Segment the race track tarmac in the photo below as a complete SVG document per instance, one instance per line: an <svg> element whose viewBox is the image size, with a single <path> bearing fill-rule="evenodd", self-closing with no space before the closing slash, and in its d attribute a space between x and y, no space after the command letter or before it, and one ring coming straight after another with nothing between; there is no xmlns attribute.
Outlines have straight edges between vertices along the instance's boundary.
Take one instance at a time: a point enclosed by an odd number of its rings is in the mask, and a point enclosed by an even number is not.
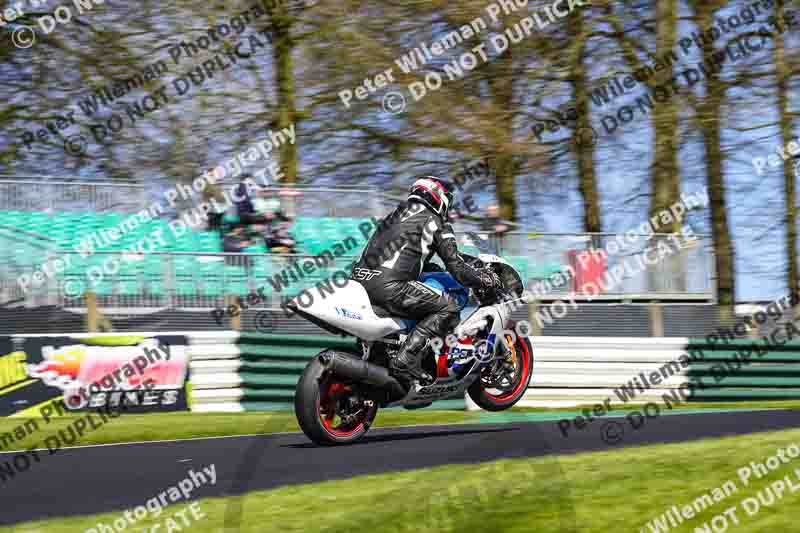
<svg viewBox="0 0 800 533"><path fill-rule="evenodd" d="M30 469L0 484L0 525L45 518L123 510L138 506L186 477L190 468L196 471L213 464L218 478L215 485L203 485L192 494L192 498L237 494L286 485L347 478L360 475L450 464L483 462L497 459L614 449L626 446L673 442L800 427L800 412L791 409L664 416L650 420L637 431L623 418L600 418L582 431L573 431L565 438L554 421L374 429L359 443L342 447L314 447L302 433L98 446L60 450L53 455L39 451L41 462L32 464ZM0 453L0 463L12 460L15 453Z"/></svg>

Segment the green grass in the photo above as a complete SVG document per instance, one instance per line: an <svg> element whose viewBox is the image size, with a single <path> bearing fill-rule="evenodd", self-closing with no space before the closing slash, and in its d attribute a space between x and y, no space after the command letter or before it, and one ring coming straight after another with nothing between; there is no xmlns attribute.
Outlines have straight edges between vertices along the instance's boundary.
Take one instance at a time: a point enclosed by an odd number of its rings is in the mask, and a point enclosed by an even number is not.
<svg viewBox="0 0 800 533"><path fill-rule="evenodd" d="M241 435L263 433L300 431L293 412L243 413L171 413L123 414L94 429L89 429L71 446L206 437ZM388 427L421 424L443 424L471 422L480 422L478 414L461 411L418 411L414 412L390 410L380 412L373 427ZM34 446L41 447L47 437L74 423L85 415L70 414L45 423L38 419L38 431L31 433L24 439L15 441L7 450L20 450ZM27 420L22 418L2 418L0 422L0 433L11 432ZM97 425L101 422L99 416L92 413Z"/></svg>
<svg viewBox="0 0 800 533"><path fill-rule="evenodd" d="M89 429L71 446L238 435L279 432L293 432L300 431L292 411L257 413L182 413L122 414L119 418L111 419L96 430ZM426 424L497 423L529 419L535 421L571 418L580 414L580 407L563 408L515 408L505 413L471 412L452 410L427 410L409 411L402 409L380 410L374 427L390 427ZM86 415L71 414L53 419L48 424L37 418L38 430L6 447L0 451L19 450L32 447L46 447L43 443L48 436L55 434ZM695 402L684 404L679 408L691 410L714 409L800 408L800 401L735 402ZM28 420L21 418L0 418L0 434L12 432ZM623 404L611 403L612 408L621 409ZM638 408L633 404L626 404L625 409Z"/></svg>
<svg viewBox="0 0 800 533"><path fill-rule="evenodd" d="M690 532L734 505L739 524L728 529L737 533L772 531L796 531L800 513L800 491L793 494L787 490L775 503L750 517L741 507L741 499L755 496L769 484L788 475L797 485L800 474L800 457L745 485L737 476L737 469L753 461L762 461L791 444L800 443L800 429L725 438L573 455L499 461L477 465L454 465L253 492L243 496L200 499L199 508L206 518L192 523L190 531L226 531L335 532L368 531L372 533L409 532L477 532L495 531L548 533L637 531L673 505L681 507L731 479L738 490L671 531ZM79 531L120 518L120 512L99 515L32 522L17 527L14 531L66 532ZM167 508L159 518L146 518L134 525L136 532L160 522L163 531L165 520L186 507L186 503Z"/></svg>

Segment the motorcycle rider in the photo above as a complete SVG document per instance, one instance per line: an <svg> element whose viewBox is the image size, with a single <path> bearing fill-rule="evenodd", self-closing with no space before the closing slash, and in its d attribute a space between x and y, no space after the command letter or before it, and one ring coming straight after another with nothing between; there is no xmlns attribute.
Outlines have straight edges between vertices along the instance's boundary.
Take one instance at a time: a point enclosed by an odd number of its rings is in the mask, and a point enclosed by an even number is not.
<svg viewBox="0 0 800 533"><path fill-rule="evenodd" d="M358 281L365 287L372 303L383 307L395 316L418 320L416 327L409 335L397 357L390 361L390 369L410 387L410 377L425 385L434 381L420 366L428 344L435 338L444 338L459 322L460 308L454 298L418 281L421 272L430 269L429 262L435 252L441 258L450 274L462 285L482 291L493 291L501 286L498 276L490 269L476 269L465 262L458 251L456 238L447 216L454 199L452 184L435 176L422 176L413 183L407 199L379 223L352 272L351 279Z"/></svg>

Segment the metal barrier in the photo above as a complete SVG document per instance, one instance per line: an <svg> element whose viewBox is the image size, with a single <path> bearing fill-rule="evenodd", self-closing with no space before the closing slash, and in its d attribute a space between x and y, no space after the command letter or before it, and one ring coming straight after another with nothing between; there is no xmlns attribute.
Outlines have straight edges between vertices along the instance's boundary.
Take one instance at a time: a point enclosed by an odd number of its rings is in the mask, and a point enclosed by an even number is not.
<svg viewBox="0 0 800 533"><path fill-rule="evenodd" d="M201 412L235 412L265 410L287 410L291 408L297 381L309 359L327 347L347 349L355 347L355 340L332 337L235 334L222 338L220 333L211 336L213 344L198 339L190 338L190 366L192 389L192 409Z"/></svg>
<svg viewBox="0 0 800 533"><path fill-rule="evenodd" d="M520 406L567 406L603 402L608 399L615 407L653 402L667 408L686 402L800 398L800 342L767 347L760 343L764 355L751 357L759 364L741 364L743 351L755 349L756 341L736 340L729 343L710 345L701 339L679 338L619 338L531 337L535 361L532 381ZM237 411L283 409L289 408L299 375L310 358L326 347L350 349L355 347L355 339L326 336L302 336L226 333L189 334L193 393L192 408L199 411Z"/></svg>
<svg viewBox="0 0 800 533"><path fill-rule="evenodd" d="M296 385L303 370L310 359L325 348L330 347L351 351L356 348L355 338L340 338L328 336L308 336L237 334L228 332L189 336L190 380L192 385L191 402L192 410L200 412L236 412L292 409ZM462 398L435 402L432 408L465 409L465 403Z"/></svg>
<svg viewBox="0 0 800 533"><path fill-rule="evenodd" d="M566 406L604 403L608 401L614 408L653 403L663 412L686 402L767 399L794 399L800 397L800 342L790 341L780 345L766 345L760 341L738 339L709 343L704 339L680 338L653 338L547 337L530 337L534 352L533 378L519 406ZM296 384L303 369L311 357L328 347L346 350L356 349L355 338L330 336L249 334L232 331L207 332L163 331L155 333L136 330L128 335L146 337L183 337L188 346L190 392L189 403L194 412L235 412L291 409ZM437 403L433 407L464 408L465 401L459 399ZM57 336L82 336L60 332ZM94 338L118 334L93 334Z"/></svg>
<svg viewBox="0 0 800 533"><path fill-rule="evenodd" d="M83 306L81 295L91 291L99 294L101 306L116 308L211 308L224 305L226 295L246 296L262 288L267 296L260 299L257 308L277 309L285 297L292 296L342 270L359 257L363 239L357 240L359 248L340 256L331 255L322 260L319 254L246 254L199 252L150 252L144 255L115 251L96 251L85 260L74 250L48 250L45 245L24 234L12 236L0 228L0 236L9 252L0 256L0 297L5 301L26 297L31 305L52 305L70 308ZM706 246L699 243L683 250L670 261L659 262L645 270L630 268L616 285L600 283L609 278L608 272L624 261L636 267L635 258L646 253L640 250L609 256L603 269L596 271L594 278L588 278L580 265L579 253L596 249L587 236L562 236L540 235L523 241L518 235L512 235L517 241L515 249L506 245L505 250L523 251L528 255L506 256L520 271L527 287L540 302L563 298L600 302L612 300L648 302L653 301L684 301L711 302L710 252ZM43 265L53 265L56 259L70 257L72 267L23 292L17 280L23 277L31 280ZM598 295L582 294L579 288L588 279L596 279L603 289ZM313 264L310 273L296 265ZM475 253L469 246L464 246L465 251ZM681 283L680 287L674 284L676 277Z"/></svg>
<svg viewBox="0 0 800 533"><path fill-rule="evenodd" d="M63 181L63 178L23 179L0 176L0 210L62 212L75 211L135 213L156 202L166 209L173 208L165 193L153 194L142 184L73 181ZM289 187L270 187L281 200L285 211L295 216L318 216L367 218L383 215L396 205L401 199L372 188L330 188L299 186ZM177 199L182 207L203 202L203 191L193 190L191 184L182 183L173 185L177 192ZM229 191L239 183L238 182L219 182L218 187Z"/></svg>
<svg viewBox="0 0 800 533"><path fill-rule="evenodd" d="M298 186L296 187L274 187L270 189L281 199L283 209L292 216L309 217L342 217L361 218L382 217L397 205L400 199L371 188L356 188L352 189L340 188L325 188Z"/></svg>
<svg viewBox="0 0 800 533"><path fill-rule="evenodd" d="M16 241L14 252L0 257L0 274L9 299L24 296L15 280L22 276L32 277L42 264L50 264L57 258L69 256L71 265L85 265L85 270L71 269L30 290L30 296L47 296L50 305L73 306L75 298L88 291L98 292L105 300L103 305L155 307L212 307L226 294L246 295L263 286L269 296L269 307L277 308L282 296L293 295L346 267L359 257L363 239L358 241L359 248L340 256L329 255L323 260L319 254L274 254L187 252L150 252L144 255L115 251L96 251L85 261L76 251L38 249L33 253L34 243ZM637 269L636 257L641 257L646 251L632 250L627 254L609 255L603 267L588 277L581 265L580 253L595 249L583 238L555 236L538 236L527 243L527 255L506 256L520 271L527 288L541 301L570 297L593 301L603 301L608 299L712 301L709 251L700 243L683 249L669 261L660 261L645 270ZM613 268L624 262L629 264L618 284L606 283ZM581 284L593 278L603 290L598 295L581 293ZM313 266L310 274L297 266L310 261ZM41 264L31 262L30 257L38 258ZM465 245L466 252L476 252Z"/></svg>
<svg viewBox="0 0 800 533"><path fill-rule="evenodd" d="M650 301L655 300L690 300L710 302L714 300L714 282L713 245L710 235L698 235L692 240L666 234L560 233L509 232L500 239L502 256L512 259L519 258L515 265L522 271L526 287L545 300L569 296L600 301L611 299ZM591 280L602 281L599 295L581 292L582 285ZM674 252L652 263L659 244L670 246ZM574 270L577 275L567 276L563 275ZM614 272L622 272L621 276L608 276Z"/></svg>
<svg viewBox="0 0 800 533"><path fill-rule="evenodd" d="M657 338L531 337L535 358L534 374L529 390L520 404L530 406L563 406L602 402L609 397L613 404L665 403L665 398L686 398L691 401L715 401L765 399L787 399L800 397L800 342L790 342L780 346L766 346L761 342L743 339L711 344L702 339L680 338ZM756 355L757 347L764 352Z"/></svg>
<svg viewBox="0 0 800 533"><path fill-rule="evenodd" d="M19 276L23 273L33 274L37 266L37 262L48 255L53 245L47 236L41 235L11 227L0 225L0 249L5 250L0 256L0 303L25 299L26 295L17 281Z"/></svg>
<svg viewBox="0 0 800 533"><path fill-rule="evenodd" d="M112 210L120 212L136 212L149 204L149 194L144 186L136 184L114 183L102 183L78 181L72 182L58 181L64 178L55 178L51 181L8 179L0 176L0 210L31 211L91 211L100 212Z"/></svg>
<svg viewBox="0 0 800 533"><path fill-rule="evenodd" d="M180 309L207 310L226 305L226 295L245 297L251 294L260 294L259 301L252 307L258 309L278 309L282 301L318 283L323 283L339 271L349 276L349 265L357 259L356 255L262 254L172 252L149 252L145 255L97 250L85 260L76 251L47 251L39 255L43 263L53 265L57 258L69 257L72 268L56 276L46 277L41 285L30 284L25 292L18 281L23 276L30 280L41 265L14 261L13 256L4 257L0 264L0 293L5 301L25 298L29 304L76 308L85 307L84 294L95 293L103 308ZM307 263L314 266L312 274L302 268Z"/></svg>
<svg viewBox="0 0 800 533"><path fill-rule="evenodd" d="M538 233L514 231L505 234L498 240L503 254L521 271L525 284L543 299L570 297L588 299L581 289L587 281L602 282L601 290L591 300L669 300L713 302L713 248L710 236L700 235L694 240L683 240L681 250L648 265L649 252L662 243L670 243L670 237L662 234L560 233ZM0 209L68 211L79 209L101 211L111 209L122 212L139 211L153 200L142 185L76 182L8 180L0 179ZM286 212L298 217L346 217L352 219L365 219L384 216L400 199L373 189L325 188L297 186L274 188ZM33 266L3 253L1 268L7 298L16 297L8 282L8 276L31 275ZM201 291L208 283L194 277L192 283L176 278L182 270L172 268L173 259L167 259L161 274L162 283L168 292L174 287L188 287L194 283ZM132 283L143 288L142 280L146 278L153 282L153 272L142 275L134 270L134 275L127 272L119 279L106 280L117 286L127 286ZM174 297L165 301L157 295L157 304L149 295L144 301L156 306L175 305ZM54 297L59 291L58 284L47 283L48 301L55 304ZM74 253L55 250L51 243L42 243L41 248L55 255ZM607 256L598 261L586 261L591 251L601 251ZM456 225L457 230L473 229L472 224L461 220ZM255 285L249 272L245 276L249 286ZM166 207L166 198L154 199ZM112 291L112 293L130 295L130 291ZM192 190L189 185L182 184L184 192ZM233 282L241 287L240 274ZM233 187L236 183L225 183L221 187ZM181 289L182 296L193 296ZM213 254L197 253L202 258ZM466 245L466 252L476 252ZM219 283L216 273L212 283ZM245 265L251 260L243 259Z"/></svg>

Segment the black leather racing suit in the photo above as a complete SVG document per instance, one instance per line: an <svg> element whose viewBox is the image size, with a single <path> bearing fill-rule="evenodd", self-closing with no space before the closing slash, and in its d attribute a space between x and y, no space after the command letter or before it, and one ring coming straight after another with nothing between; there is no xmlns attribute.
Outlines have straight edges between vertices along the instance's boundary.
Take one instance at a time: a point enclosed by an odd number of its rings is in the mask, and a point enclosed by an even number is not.
<svg viewBox="0 0 800 533"><path fill-rule="evenodd" d="M416 280L435 252L442 259L448 271L460 284L474 288L490 288L494 282L490 273L474 268L467 264L458 253L456 240L452 227L422 203L412 201L400 205L396 210L381 221L352 271L351 279L358 281L367 289L371 302L388 310L394 316L419 320L416 330L428 339L445 336L457 325L459 318L459 306L451 296L441 293Z"/></svg>

